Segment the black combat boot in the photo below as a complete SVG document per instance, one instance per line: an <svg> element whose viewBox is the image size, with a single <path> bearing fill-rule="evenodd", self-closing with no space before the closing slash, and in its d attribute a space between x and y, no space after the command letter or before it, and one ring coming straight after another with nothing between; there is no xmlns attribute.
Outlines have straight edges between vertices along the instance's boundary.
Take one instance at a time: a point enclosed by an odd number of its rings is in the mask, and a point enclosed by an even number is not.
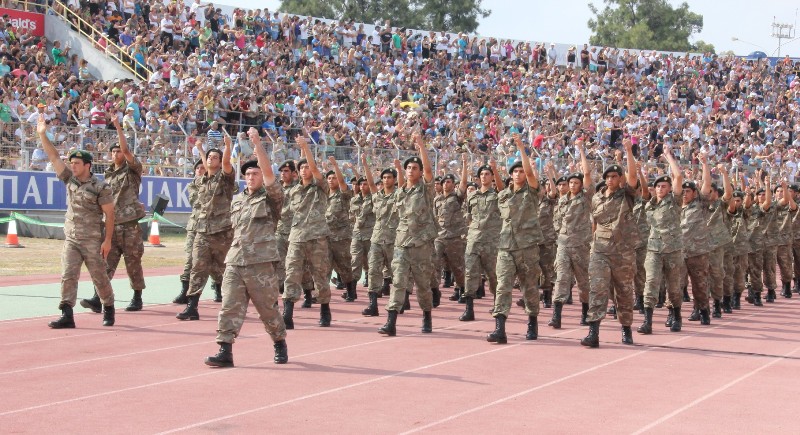
<svg viewBox="0 0 800 435"><path fill-rule="evenodd" d="M285 328L288 330L294 329L293 316L294 302L286 299L284 299L284 304L283 319L285 324Z"/></svg>
<svg viewBox="0 0 800 435"><path fill-rule="evenodd" d="M703 325L710 325L711 323L710 311L708 307L706 307L699 310L700 312L701 319L700 324Z"/></svg>
<svg viewBox="0 0 800 435"><path fill-rule="evenodd" d="M398 312L393 310L388 310L388 316L387 321L384 326L380 328L378 332L381 334L389 336L396 336L396 321Z"/></svg>
<svg viewBox="0 0 800 435"><path fill-rule="evenodd" d="M631 345L635 344L633 342L631 326L622 326L622 338L621 340L622 344Z"/></svg>
<svg viewBox="0 0 800 435"><path fill-rule="evenodd" d="M301 304L301 308L311 308L312 306L312 289L305 289L303 290L304 296L304 300L302 306Z"/></svg>
<svg viewBox="0 0 800 435"><path fill-rule="evenodd" d="M794 292L800 294L800 278L794 278Z"/></svg>
<svg viewBox="0 0 800 435"><path fill-rule="evenodd" d="M662 291L660 291L657 300L655 307L655 308L659 308L659 309L664 307L666 300L666 290Z"/></svg>
<svg viewBox="0 0 800 435"><path fill-rule="evenodd" d="M543 299L544 308L548 308L546 309L552 308L552 289L545 289L547 290L543 290L543 294L542 301Z"/></svg>
<svg viewBox="0 0 800 435"><path fill-rule="evenodd" d="M368 276L365 276L364 281L362 283L364 288L369 288L369 283ZM354 279L357 281L357 278Z"/></svg>
<svg viewBox="0 0 800 435"><path fill-rule="evenodd" d="M767 294L765 300L765 302L770 303L775 303L776 293L774 289L769 289L768 287Z"/></svg>
<svg viewBox="0 0 800 435"><path fill-rule="evenodd" d="M649 308L645 308L644 320L642 324L637 328L637 332L646 335L652 334L652 328L653 308Z"/></svg>
<svg viewBox="0 0 800 435"><path fill-rule="evenodd" d="M554 304L553 314L552 318L550 322L548 322L548 326L550 326L556 329L561 329L561 321L563 305L561 302L556 301Z"/></svg>
<svg viewBox="0 0 800 435"><path fill-rule="evenodd" d="M673 321L671 326L670 329L671 332L680 332L682 327L681 311L680 307L673 307Z"/></svg>
<svg viewBox="0 0 800 435"><path fill-rule="evenodd" d="M458 300L458 303L463 304L466 302L466 291L462 288L458 287L459 292L460 296Z"/></svg>
<svg viewBox="0 0 800 435"><path fill-rule="evenodd" d="M453 273L449 271L445 271L444 274L444 283L443 287L445 288L449 288L453 286L454 282L454 277Z"/></svg>
<svg viewBox="0 0 800 435"><path fill-rule="evenodd" d="M637 311L641 314L645 313L644 312L643 297L643 295L635 294L635 299L633 307L633 310Z"/></svg>
<svg viewBox="0 0 800 435"><path fill-rule="evenodd" d="M367 316L379 316L378 304L377 300L378 296L377 293L371 292L368 295L370 301L368 307L362 310L362 315Z"/></svg>
<svg viewBox="0 0 800 435"><path fill-rule="evenodd" d="M755 296L755 291L750 283L746 283L747 294L745 297L745 301L751 304L754 304Z"/></svg>
<svg viewBox="0 0 800 435"><path fill-rule="evenodd" d="M507 336L505 330L505 326L506 318L503 314L498 314L495 318L496 328L493 332L487 335L487 341L490 342L500 344L507 344Z"/></svg>
<svg viewBox="0 0 800 435"><path fill-rule="evenodd" d="M674 321L674 308L669 306L668 311L668 315L664 325L667 327L671 327Z"/></svg>
<svg viewBox="0 0 800 435"><path fill-rule="evenodd" d="M588 303L582 303L581 316L580 325L585 326L589 325L587 318L588 313L589 305Z"/></svg>
<svg viewBox="0 0 800 435"><path fill-rule="evenodd" d="M184 305L188 303L187 294L189 287L189 281L181 281L182 287L182 288L178 296L175 297L172 302L175 304L179 304Z"/></svg>
<svg viewBox="0 0 800 435"><path fill-rule="evenodd" d="M95 313L102 313L102 304L100 300L99 296L95 290L94 296L89 299L83 299L80 301L80 305L85 308L90 309Z"/></svg>
<svg viewBox="0 0 800 435"><path fill-rule="evenodd" d="M688 318L689 321L697 321L701 320L700 310L696 307L695 307L692 312Z"/></svg>
<svg viewBox="0 0 800 435"><path fill-rule="evenodd" d="M382 296L386 296L390 295L391 286L392 282L392 278L384 278L383 287L382 285L381 294Z"/></svg>
<svg viewBox="0 0 800 435"><path fill-rule="evenodd" d="M134 294L132 299L129 304L125 309L125 311L141 311L143 307L142 294L142 290L134 290Z"/></svg>
<svg viewBox="0 0 800 435"><path fill-rule="evenodd" d="M538 340L538 321L537 316L531 315L529 317L529 321L527 325L528 326L526 336L526 340Z"/></svg>
<svg viewBox="0 0 800 435"><path fill-rule="evenodd" d="M690 302L691 300L690 296L688 292L688 287L683 287L683 301L686 302Z"/></svg>
<svg viewBox="0 0 800 435"><path fill-rule="evenodd" d="M357 280L352 280L346 284L346 292L342 294L346 302L354 302L357 298Z"/></svg>
<svg viewBox="0 0 800 435"><path fill-rule="evenodd" d="M516 305L523 308L525 307L525 300L523 298L519 298L516 302Z"/></svg>
<svg viewBox="0 0 800 435"><path fill-rule="evenodd" d="M572 287L571 285L570 290L567 299L565 300L565 304L570 305L572 305L573 304Z"/></svg>
<svg viewBox="0 0 800 435"><path fill-rule="evenodd" d="M422 334L423 333L432 333L432 319L431 312L429 311L423 311L423 321L421 329Z"/></svg>
<svg viewBox="0 0 800 435"><path fill-rule="evenodd" d="M461 297L461 289L457 287L453 289L455 290L454 291L453 293L448 299L451 301L458 301Z"/></svg>
<svg viewBox="0 0 800 435"><path fill-rule="evenodd" d="M223 302L222 301L222 294L221 283L216 283L212 282L211 286L214 292L214 297L213 301L219 303Z"/></svg>
<svg viewBox="0 0 800 435"><path fill-rule="evenodd" d="M723 299L721 304L722 312L727 314L731 314L732 313L732 309L731 296L723 296Z"/></svg>
<svg viewBox="0 0 800 435"><path fill-rule="evenodd" d="M205 364L212 367L232 367L234 366L232 354L232 343L218 342L220 348L217 355L213 356L210 356L205 359Z"/></svg>
<svg viewBox="0 0 800 435"><path fill-rule="evenodd" d="M183 320L199 320L199 316L198 307L200 295L198 294L193 296L187 296L187 305L183 312L176 315L176 318Z"/></svg>
<svg viewBox="0 0 800 435"><path fill-rule="evenodd" d="M792 296L791 286L791 282L784 282L783 285L783 289L782 296L785 298L791 298Z"/></svg>
<svg viewBox="0 0 800 435"><path fill-rule="evenodd" d="M476 292L475 299L481 299L486 296L485 295L485 289L486 279L482 278L481 278L479 287L478 288Z"/></svg>
<svg viewBox="0 0 800 435"><path fill-rule="evenodd" d="M284 287L284 282L281 282L279 285L279 293L281 296L284 292L285 286Z"/></svg>
<svg viewBox="0 0 800 435"><path fill-rule="evenodd" d="M437 286L436 288L431 288L432 302L432 304L433 308L437 308L440 304L441 300L441 295L442 295L440 290Z"/></svg>
<svg viewBox="0 0 800 435"><path fill-rule="evenodd" d="M762 300L761 297L761 293L760 291L758 292L754 292L753 295L753 302L752 302L754 306L763 306Z"/></svg>
<svg viewBox="0 0 800 435"><path fill-rule="evenodd" d="M288 352L287 345L285 339L274 342L274 364L286 364L288 361Z"/></svg>
<svg viewBox="0 0 800 435"><path fill-rule="evenodd" d="M102 326L113 326L115 322L115 310L114 305L103 305L103 319Z"/></svg>
<svg viewBox="0 0 800 435"><path fill-rule="evenodd" d="M465 310L459 318L460 321L475 321L474 310L474 300L470 297L465 297Z"/></svg>
<svg viewBox="0 0 800 435"><path fill-rule="evenodd" d="M74 318L73 313L73 308L64 302L63 302L58 306L62 313L61 317L55 321L49 322L48 326L53 329L60 329L75 328Z"/></svg>
<svg viewBox="0 0 800 435"><path fill-rule="evenodd" d="M734 295L732 299L732 308L736 310L740 310L741 308L741 293L734 293Z"/></svg>
<svg viewBox="0 0 800 435"><path fill-rule="evenodd" d="M345 288L345 283L341 279L337 272L337 275L334 282L336 285L336 289L339 290L344 290Z"/></svg>
<svg viewBox="0 0 800 435"><path fill-rule="evenodd" d="M320 318L318 323L320 327L330 327L332 318L330 309L329 304L325 303L320 304Z"/></svg>
<svg viewBox="0 0 800 435"><path fill-rule="evenodd" d="M713 305L713 311L712 316L715 318L721 318L722 316L721 303L719 300L714 300Z"/></svg>
<svg viewBox="0 0 800 435"><path fill-rule="evenodd" d="M614 316L615 320L617 313L616 306L612 304L609 307L607 310L607 314L610 315Z"/></svg>
<svg viewBox="0 0 800 435"><path fill-rule="evenodd" d="M410 298L410 294L412 294L408 291L405 292L405 297L403 305L400 311L399 310L399 314L403 314L406 311L411 309Z"/></svg>
<svg viewBox="0 0 800 435"><path fill-rule="evenodd" d="M599 331L600 321L594 321L588 323L589 328L589 332L587 336L583 338L580 342L581 345L586 346L591 348L595 348L599 347Z"/></svg>

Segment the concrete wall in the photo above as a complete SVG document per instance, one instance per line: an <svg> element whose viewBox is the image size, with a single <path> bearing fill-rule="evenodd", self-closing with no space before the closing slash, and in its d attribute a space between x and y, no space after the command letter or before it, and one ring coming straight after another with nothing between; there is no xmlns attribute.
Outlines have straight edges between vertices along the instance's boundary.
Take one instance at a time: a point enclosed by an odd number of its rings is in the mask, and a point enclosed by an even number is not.
<svg viewBox="0 0 800 435"><path fill-rule="evenodd" d="M92 42L86 37L71 29L69 25L63 21L60 17L49 14L45 16L45 35L49 41L61 41L63 47L69 44L72 48L69 52L87 60L90 73L95 77L102 80L112 80L116 78L125 79L135 79L134 75L117 62L115 59L107 57L104 52L96 48Z"/></svg>

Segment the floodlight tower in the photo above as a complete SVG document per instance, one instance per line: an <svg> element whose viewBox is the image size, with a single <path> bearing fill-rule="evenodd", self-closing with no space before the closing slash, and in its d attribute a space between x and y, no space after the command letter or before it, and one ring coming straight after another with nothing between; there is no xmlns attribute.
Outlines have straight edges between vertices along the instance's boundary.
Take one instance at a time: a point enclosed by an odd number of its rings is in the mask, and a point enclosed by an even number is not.
<svg viewBox="0 0 800 435"><path fill-rule="evenodd" d="M783 39L793 39L795 35L794 26L793 24L789 24L779 23L777 21L773 21L772 28L772 34L771 36L778 39L777 56L780 57L780 51Z"/></svg>

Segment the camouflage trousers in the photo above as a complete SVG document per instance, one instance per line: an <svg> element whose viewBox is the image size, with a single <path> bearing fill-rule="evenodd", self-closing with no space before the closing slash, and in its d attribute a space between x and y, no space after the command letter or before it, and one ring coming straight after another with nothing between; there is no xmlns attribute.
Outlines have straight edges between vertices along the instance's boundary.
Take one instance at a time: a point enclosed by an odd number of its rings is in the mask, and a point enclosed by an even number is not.
<svg viewBox="0 0 800 435"><path fill-rule="evenodd" d="M568 247L558 246L556 254L555 265L556 276L554 301L564 303L568 297L573 284L573 280L577 282L579 293L580 302L584 303L588 303L588 298L589 286L588 279L589 245L576 247Z"/></svg>
<svg viewBox="0 0 800 435"><path fill-rule="evenodd" d="M784 283L788 283L792 281L793 265L793 257L791 245L778 245L776 252L777 265L780 272L781 282Z"/></svg>
<svg viewBox="0 0 800 435"><path fill-rule="evenodd" d="M131 289L140 291L146 288L143 273L141 260L144 252L144 248L141 229L138 222L134 221L130 223L120 224L114 226L114 233L112 237L112 247L106 259L107 266L106 269L109 279L113 279L116 270L120 260L124 255L125 266L130 283Z"/></svg>
<svg viewBox="0 0 800 435"><path fill-rule="evenodd" d="M725 254L726 246L717 247L708 254L708 281L711 298L718 301L722 300L724 292L725 266Z"/></svg>
<svg viewBox="0 0 800 435"><path fill-rule="evenodd" d="M317 298L320 304L329 304L331 295L329 279L331 270L330 261L330 255L327 236L317 239L300 242L290 241L287 251L286 264L286 273L283 296L283 300L296 302L302 298L304 275L307 269L311 275L314 288L318 294Z"/></svg>
<svg viewBox="0 0 800 435"><path fill-rule="evenodd" d="M369 258L371 242L370 240L362 240L352 239L350 248L351 260L351 266L353 278L357 280L361 278L362 274L369 276Z"/></svg>
<svg viewBox="0 0 800 435"><path fill-rule="evenodd" d="M286 277L286 271L285 267L289 243L288 238L276 233L277 236L278 248L280 260L275 263L276 274L278 277L279 284L283 284ZM313 280L311 276L310 268L306 265L302 279L302 289L313 289L314 287Z"/></svg>
<svg viewBox="0 0 800 435"><path fill-rule="evenodd" d="M540 288L546 290L553 290L555 279L555 271L556 243L551 243L539 244L539 265L542 272L539 285Z"/></svg>
<svg viewBox="0 0 800 435"><path fill-rule="evenodd" d="M609 299L614 298L618 319L622 326L631 326L633 319L633 307L635 264L635 250L621 250L620 252L610 253L591 252L588 269L589 273L589 308L587 321L601 321L606 315Z"/></svg>
<svg viewBox="0 0 800 435"><path fill-rule="evenodd" d="M694 308L701 309L709 308L708 284L709 272L709 258L708 253L685 258L685 264L686 268L682 276L682 286L686 287L690 280L693 298Z"/></svg>
<svg viewBox="0 0 800 435"><path fill-rule="evenodd" d="M651 309L655 307L659 294L663 284L666 288L667 300L667 306L680 309L683 297L681 288L680 287L685 265L683 254L681 250L669 253L661 253L648 250L645 261L646 280L643 294L644 302L644 306Z"/></svg>
<svg viewBox="0 0 800 435"><path fill-rule="evenodd" d="M648 250L647 252L646 245L641 247L636 248L635 252L636 258L635 257L636 265L634 280L634 289L635 295L642 297L644 290L646 279L646 275L645 262Z"/></svg>
<svg viewBox="0 0 800 435"><path fill-rule="evenodd" d="M527 248L512 251L500 249L497 256L497 271L498 283L493 312L493 318L501 315L507 318L510 312L512 303L512 290L516 278L519 282L525 304L525 313L529 316L538 316L539 310L539 291L536 284L542 271L539 266L539 251L538 244Z"/></svg>
<svg viewBox="0 0 800 435"><path fill-rule="evenodd" d="M736 271L736 257L731 243L724 248L723 263L723 296L732 296L733 294L734 283Z"/></svg>
<svg viewBox="0 0 800 435"><path fill-rule="evenodd" d="M497 287L497 282L496 265L498 249L496 244L487 242L477 243L468 239L465 254L465 286L463 289L467 297L475 298L477 290L481 282L481 274L485 274L491 294L495 294Z"/></svg>
<svg viewBox="0 0 800 435"><path fill-rule="evenodd" d="M752 291L759 293L763 291L763 285L762 276L764 261L764 255L763 250L757 250L759 251L748 253L748 262L747 275Z"/></svg>
<svg viewBox="0 0 800 435"><path fill-rule="evenodd" d="M184 247L184 251L186 255L185 260L183 273L179 276L181 281L189 281L190 279L193 260L192 254L194 241L196 235L196 231L187 231ZM222 280L222 270L213 269L210 274L213 283L220 283Z"/></svg>
<svg viewBox="0 0 800 435"><path fill-rule="evenodd" d="M233 343L240 332L245 319L249 302L252 302L266 331L275 342L286 338L286 331L283 317L278 309L278 281L273 262L245 266L238 266L228 265L225 270L222 285L223 302L218 317L217 342Z"/></svg>
<svg viewBox="0 0 800 435"><path fill-rule="evenodd" d="M391 268L393 258L394 244L371 244L369 252L368 280L369 288L369 292L379 294L382 290L385 268Z"/></svg>
<svg viewBox="0 0 800 435"><path fill-rule="evenodd" d="M778 287L776 279L777 255L777 246L766 246L763 251L762 276L764 286L768 289L774 290Z"/></svg>
<svg viewBox="0 0 800 435"><path fill-rule="evenodd" d="M189 282L188 296L193 296L202 294L207 282L208 278L212 271L224 272L225 258L232 242L233 232L232 228L217 233L211 234L197 232L194 240L192 254L192 269Z"/></svg>
<svg viewBox="0 0 800 435"><path fill-rule="evenodd" d="M330 279L332 271L335 271L343 284L353 281L352 259L350 251L351 239L343 239L341 240L329 240L328 244L330 260L329 261L329 265L328 279Z"/></svg>
<svg viewBox="0 0 800 435"><path fill-rule="evenodd" d="M434 243L433 268L431 283L430 288L439 288L441 273L443 269L452 272L455 286L464 289L465 281L465 257L466 241L458 236L457 238L441 239L436 239Z"/></svg>
<svg viewBox="0 0 800 435"><path fill-rule="evenodd" d="M417 301L422 311L432 311L432 294L430 286L430 279L433 268L432 259L433 243L429 242L419 246L411 247L394 247L392 266L394 275L388 304L386 306L387 311L399 311L404 303L406 291L416 284L417 290Z"/></svg>
<svg viewBox="0 0 800 435"><path fill-rule="evenodd" d="M800 278L800 239L795 239L792 244L793 262L793 270L795 278Z"/></svg>
<svg viewBox="0 0 800 435"><path fill-rule="evenodd" d="M745 290L745 276L748 270L749 254L742 254L733 257L734 272L733 275L733 285L732 289L734 294L737 293L742 294Z"/></svg>
<svg viewBox="0 0 800 435"><path fill-rule="evenodd" d="M106 269L106 263L100 252L101 240L78 240L67 239L64 243L61 256L62 268L61 293L61 303L74 307L77 299L77 288L82 266L84 262L89 272L98 295L104 305L114 305L114 293Z"/></svg>

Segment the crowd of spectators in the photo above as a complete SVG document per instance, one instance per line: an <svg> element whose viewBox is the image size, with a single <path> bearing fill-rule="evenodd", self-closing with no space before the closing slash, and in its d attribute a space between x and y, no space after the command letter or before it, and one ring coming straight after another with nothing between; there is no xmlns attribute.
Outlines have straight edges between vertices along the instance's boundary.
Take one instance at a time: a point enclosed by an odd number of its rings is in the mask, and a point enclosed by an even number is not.
<svg viewBox="0 0 800 435"><path fill-rule="evenodd" d="M683 164L696 163L698 153L707 153L710 160L743 168L770 167L795 180L800 140L800 65L787 57L776 63L710 54L682 55L581 45L558 54L554 44L521 42L440 32L418 32L392 26L389 20L367 32L364 25L346 21L326 21L263 10L235 10L230 18L212 4L195 0L191 6L157 0L71 0L54 6L69 8L124 49L132 67L151 79L143 83L129 80L98 81L89 75L86 63L64 47L16 30L0 20L0 121L28 123L38 110L50 119L54 134L63 126L82 127L80 140L63 140L63 148L79 146L99 153L112 138L109 119L118 116L154 175L180 175L196 156L184 155L200 137L211 147L230 133L242 157L252 152L241 133L252 125L276 140L274 151L279 159L297 157L293 142L297 134L309 134L323 151L349 161L356 146L373 154L380 150L411 149L410 135L423 130L443 171L465 151L478 161L492 154L504 165L516 158L510 134L518 133L532 144L539 162L576 157L574 143L584 137L590 157L602 161L618 158L623 138L631 138L640 159L656 171L664 145L670 143ZM0 133L3 142L18 140L18 135L5 130Z"/></svg>

